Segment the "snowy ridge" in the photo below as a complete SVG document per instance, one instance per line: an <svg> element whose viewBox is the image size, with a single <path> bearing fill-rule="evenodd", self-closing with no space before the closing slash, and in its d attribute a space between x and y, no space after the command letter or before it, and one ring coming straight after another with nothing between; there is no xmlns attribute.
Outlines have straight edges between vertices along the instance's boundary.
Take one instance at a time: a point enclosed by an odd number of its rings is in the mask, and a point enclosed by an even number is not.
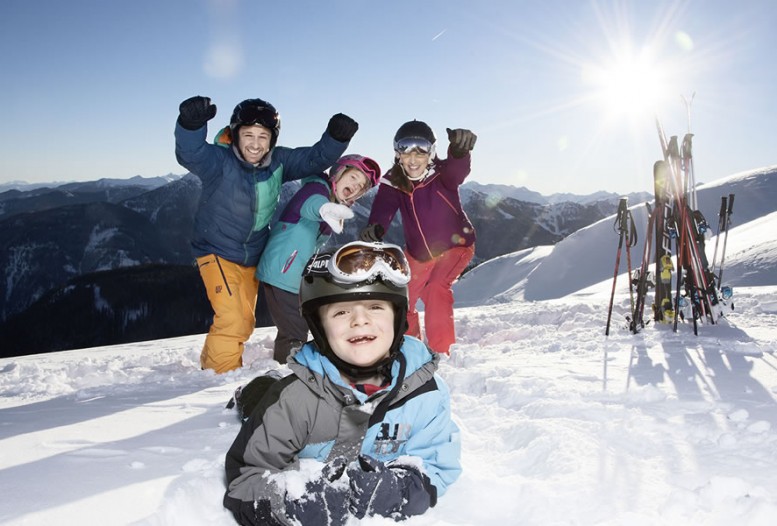
<svg viewBox="0 0 777 526"><path fill-rule="evenodd" d="M732 193L736 195L726 254L724 281L733 287L752 285L751 276L757 275L755 281L759 284L777 285L777 255L773 233L777 227L775 212L777 208L777 166L740 173L697 188L699 206L716 234L720 197ZM613 229L614 215L575 232L554 246L543 258L536 261L535 268L525 268L514 276L516 281L527 280L509 299L541 300L564 297L605 281L612 282L619 235ZM498 294L506 290L497 291L492 295L483 295L478 292L485 286L492 291L502 283L513 289L512 280L493 281L493 272L500 274L507 271L496 270L495 266L524 259L524 252L520 251L490 261L465 275L454 287L457 305L474 305L481 301L488 303L502 299ZM632 268L636 267L642 255L647 219L646 207L641 203L630 207L638 232L638 244L631 249ZM619 281L627 287L625 275L627 265L624 247L620 269ZM706 240L708 254L711 261L715 240L714 236Z"/></svg>

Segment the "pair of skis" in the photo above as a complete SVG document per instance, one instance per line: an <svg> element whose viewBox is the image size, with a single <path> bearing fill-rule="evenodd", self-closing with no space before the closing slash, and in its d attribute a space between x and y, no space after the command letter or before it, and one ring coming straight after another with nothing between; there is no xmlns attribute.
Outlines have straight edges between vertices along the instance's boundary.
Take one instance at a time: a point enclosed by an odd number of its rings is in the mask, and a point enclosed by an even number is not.
<svg viewBox="0 0 777 526"><path fill-rule="evenodd" d="M656 230L657 238L666 239L667 233L675 239L676 277L674 299L671 295L671 284L662 279L662 295L657 291L654 312L656 321L671 323L676 332L679 319L684 317L681 309L681 297L690 304L695 333L697 333L697 320L704 318L713 324L718 320L713 307L718 303L717 292L712 274L709 269L704 244L707 223L702 214L691 205L696 202L695 197L691 132L685 134L680 148L676 135L667 140L660 123L657 119L657 127L664 157L663 161L658 161L656 172L657 181L663 179L669 191L657 196L669 201L672 205L662 202L665 210L672 209L671 224L662 226L666 231ZM657 251L657 266L665 265L671 254L670 250ZM666 248L665 242L661 249Z"/></svg>

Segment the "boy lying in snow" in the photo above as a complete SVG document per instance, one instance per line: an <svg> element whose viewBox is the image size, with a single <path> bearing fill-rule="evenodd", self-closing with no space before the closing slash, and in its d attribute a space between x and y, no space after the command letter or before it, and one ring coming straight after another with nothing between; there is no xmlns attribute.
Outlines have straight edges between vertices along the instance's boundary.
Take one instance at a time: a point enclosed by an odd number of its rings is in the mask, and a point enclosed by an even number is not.
<svg viewBox="0 0 777 526"><path fill-rule="evenodd" d="M344 525L351 514L358 518L375 515L399 520L426 512L461 474L459 430L451 419L449 394L445 383L435 375L438 359L420 340L405 336L409 269L401 248L389 244L352 242L336 250L313 255L303 274L300 290L301 310L314 338L302 347L288 362L293 374L273 384L247 418L226 457L227 491L223 502L241 525L273 524ZM312 469L309 458L324 463L323 469Z"/></svg>

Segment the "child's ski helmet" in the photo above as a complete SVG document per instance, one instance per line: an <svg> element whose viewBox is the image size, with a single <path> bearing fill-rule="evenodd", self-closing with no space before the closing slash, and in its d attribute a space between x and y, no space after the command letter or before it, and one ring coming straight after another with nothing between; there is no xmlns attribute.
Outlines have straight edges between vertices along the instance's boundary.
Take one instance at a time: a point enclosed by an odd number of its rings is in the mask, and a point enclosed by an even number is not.
<svg viewBox="0 0 777 526"><path fill-rule="evenodd" d="M400 246L381 243L366 243L357 241L345 245L336 250L328 250L314 255L308 262L303 272L299 293L301 314L308 324L318 349L344 372L353 378L366 378L382 371L393 362L401 346L407 325L409 267ZM394 336L387 359L370 367L355 366L344 361L335 355L328 342L319 315L319 307L338 302L363 300L364 299L378 299L390 302L395 307ZM354 257L367 262L368 267L362 266L351 274L347 283L343 279L343 265L338 267L337 260L347 249L346 257ZM402 270L396 273L383 271L390 260L392 266L398 265ZM398 274L403 275L402 279L395 279ZM381 263L369 265L377 260Z"/></svg>
<svg viewBox="0 0 777 526"><path fill-rule="evenodd" d="M341 157L333 164L329 171L329 181L333 192L336 191L337 180L344 171L349 168L355 168L364 173L367 178L368 187L364 189L364 192L377 185L381 176L381 170L379 164L371 158L356 154L349 154ZM362 196L362 192L357 198Z"/></svg>

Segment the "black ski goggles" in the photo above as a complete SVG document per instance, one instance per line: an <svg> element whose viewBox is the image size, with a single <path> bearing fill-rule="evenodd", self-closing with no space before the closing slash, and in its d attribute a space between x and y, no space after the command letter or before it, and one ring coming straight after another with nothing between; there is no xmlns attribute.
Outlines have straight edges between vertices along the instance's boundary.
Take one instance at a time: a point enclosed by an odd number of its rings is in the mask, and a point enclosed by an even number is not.
<svg viewBox="0 0 777 526"><path fill-rule="evenodd" d="M425 155L431 155L431 154L435 145L426 139L415 137L409 137L411 138L406 138L396 141L394 147L396 152L401 153L399 154L411 153L415 151Z"/></svg>
<svg viewBox="0 0 777 526"><path fill-rule="evenodd" d="M252 105L240 108L237 117L241 126L259 125L272 130L277 129L279 122L279 115L275 110L264 106L254 106Z"/></svg>
<svg viewBox="0 0 777 526"><path fill-rule="evenodd" d="M403 286L410 282L410 270L409 265L401 248L393 244L379 243L367 243L356 241L344 245L335 252L328 263L328 272L336 281L347 284L351 284L374 280L379 276L397 286Z"/></svg>

